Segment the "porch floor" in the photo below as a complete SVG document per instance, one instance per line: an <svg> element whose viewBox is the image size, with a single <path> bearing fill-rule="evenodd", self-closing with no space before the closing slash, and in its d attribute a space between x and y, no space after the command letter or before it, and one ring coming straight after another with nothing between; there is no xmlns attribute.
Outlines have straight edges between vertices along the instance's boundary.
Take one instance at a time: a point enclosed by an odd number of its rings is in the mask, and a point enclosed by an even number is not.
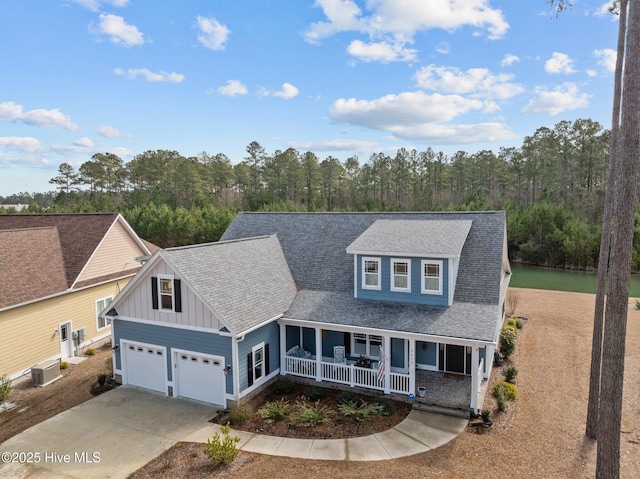
<svg viewBox="0 0 640 479"><path fill-rule="evenodd" d="M471 392L471 376L466 376L436 371L416 370L416 378L415 383L416 387L415 398L416 402L430 405L434 405L456 409L468 410L470 406ZM426 387L426 392L425 397L421 398L418 395L417 387Z"/></svg>

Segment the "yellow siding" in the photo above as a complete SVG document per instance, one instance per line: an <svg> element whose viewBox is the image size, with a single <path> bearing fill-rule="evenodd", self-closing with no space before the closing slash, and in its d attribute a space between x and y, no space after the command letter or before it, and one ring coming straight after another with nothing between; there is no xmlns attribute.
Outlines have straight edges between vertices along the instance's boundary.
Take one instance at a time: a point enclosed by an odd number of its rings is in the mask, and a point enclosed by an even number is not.
<svg viewBox="0 0 640 479"><path fill-rule="evenodd" d="M115 297L131 279L127 278L64 295L6 311L0 313L0 376L4 374L13 376L46 359L56 357L61 353L59 335L53 332L62 324L71 320L73 331L85 328L85 345L98 336L110 333L110 326L97 331L95 301L110 296Z"/></svg>
<svg viewBox="0 0 640 479"><path fill-rule="evenodd" d="M146 253L138 245L122 224L117 220L110 231L109 231L80 275L77 281L81 281L135 268L140 267L140 263L135 261L136 257L144 256Z"/></svg>

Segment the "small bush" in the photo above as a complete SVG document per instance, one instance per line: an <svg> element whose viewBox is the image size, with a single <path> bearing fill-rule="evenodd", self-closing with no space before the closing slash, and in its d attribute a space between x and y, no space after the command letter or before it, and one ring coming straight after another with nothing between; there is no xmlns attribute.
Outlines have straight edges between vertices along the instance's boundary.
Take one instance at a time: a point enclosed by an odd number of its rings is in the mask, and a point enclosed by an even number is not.
<svg viewBox="0 0 640 479"><path fill-rule="evenodd" d="M638 299L636 299L635 302L636 309L640 309L640 300Z"/></svg>
<svg viewBox="0 0 640 479"><path fill-rule="evenodd" d="M360 401L361 399L355 392L347 390L340 393L337 397L337 403L340 404L356 403Z"/></svg>
<svg viewBox="0 0 640 479"><path fill-rule="evenodd" d="M12 387L11 386L11 382L7 376L8 375L4 375L0 377L0 402L1 402L8 398L10 395Z"/></svg>
<svg viewBox="0 0 640 479"><path fill-rule="evenodd" d="M278 395L285 395L294 392L295 388L295 383L286 379L282 379L275 382L273 386L273 392Z"/></svg>
<svg viewBox="0 0 640 479"><path fill-rule="evenodd" d="M381 406L381 411L380 415L385 416L389 416L394 414L396 410L395 404L393 400L386 398L380 397L382 398L377 398L372 402Z"/></svg>
<svg viewBox="0 0 640 479"><path fill-rule="evenodd" d="M93 348L89 348L85 350L85 355L90 356L92 356L96 354L96 350Z"/></svg>
<svg viewBox="0 0 640 479"><path fill-rule="evenodd" d="M506 411L507 407L507 401L506 392L504 386L505 383L501 382L496 384L494 388L494 395L496 396L497 406L499 411Z"/></svg>
<svg viewBox="0 0 640 479"><path fill-rule="evenodd" d="M62 361L60 364L60 368L61 370L65 370L65 369L69 368L69 362L65 361Z"/></svg>
<svg viewBox="0 0 640 479"><path fill-rule="evenodd" d="M237 402L230 407L229 414L229 420L232 425L238 425L242 424L248 420L251 416L253 412L250 404Z"/></svg>
<svg viewBox="0 0 640 479"><path fill-rule="evenodd" d="M277 401L271 402L267 402L263 407L258 410L258 414L264 419L266 423L271 424L271 423L283 420L286 416L290 408L289 402L281 399Z"/></svg>
<svg viewBox="0 0 640 479"><path fill-rule="evenodd" d="M211 461L212 466L215 467L221 464L228 465L237 457L238 451L236 446L240 439L238 436L230 437L230 427L228 422L226 425L221 427L223 438L221 438L220 432L215 432L212 438L208 439L204 449L204 452Z"/></svg>
<svg viewBox="0 0 640 479"><path fill-rule="evenodd" d="M345 404L341 404L338 406L340 411L344 416L353 418L358 422L364 421L371 416L380 416L383 408L381 404L369 403L361 399L359 403L354 402Z"/></svg>
<svg viewBox="0 0 640 479"><path fill-rule="evenodd" d="M505 398L512 401L517 398L517 386L514 385L505 381L499 381L494 387L494 394L498 397L498 390L503 391Z"/></svg>
<svg viewBox="0 0 640 479"><path fill-rule="evenodd" d="M326 406L319 407L321 406L317 402L314 406L297 401L294 413L292 413L291 417L293 424L297 426L308 427L317 426L329 421L335 412Z"/></svg>
<svg viewBox="0 0 640 479"><path fill-rule="evenodd" d="M319 401L327 396L326 390L320 388L314 387L309 387L304 392L304 396L310 401L315 402Z"/></svg>
<svg viewBox="0 0 640 479"><path fill-rule="evenodd" d="M519 318L516 316L511 316L507 322L507 326L517 329L522 329L523 327L523 321Z"/></svg>
<svg viewBox="0 0 640 479"><path fill-rule="evenodd" d="M106 381L107 377L107 375L103 373L102 373L98 375L98 383L100 387L103 387Z"/></svg>
<svg viewBox="0 0 640 479"><path fill-rule="evenodd" d="M485 423L490 421L490 410L486 409L482 409L480 413L482 419Z"/></svg>
<svg viewBox="0 0 640 479"><path fill-rule="evenodd" d="M509 326L504 326L501 331L499 341L500 347L500 351L505 358L509 357L515 352L516 346L516 341L517 333L516 329Z"/></svg>
<svg viewBox="0 0 640 479"><path fill-rule="evenodd" d="M511 365L509 366L504 366L502 370L502 373L505 378L506 382L513 383L518 374L518 370L515 366Z"/></svg>

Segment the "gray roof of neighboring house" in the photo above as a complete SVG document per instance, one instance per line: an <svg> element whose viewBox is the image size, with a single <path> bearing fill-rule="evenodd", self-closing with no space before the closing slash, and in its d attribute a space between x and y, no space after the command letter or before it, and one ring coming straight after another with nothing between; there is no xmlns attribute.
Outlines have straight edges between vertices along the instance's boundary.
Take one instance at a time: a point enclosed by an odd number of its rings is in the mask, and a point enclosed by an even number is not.
<svg viewBox="0 0 640 479"><path fill-rule="evenodd" d="M416 219L406 220L378 219L353 242L347 248L347 252L364 254L371 253L415 255L425 257L458 257L461 252L472 224L472 220L422 220Z"/></svg>
<svg viewBox="0 0 640 479"><path fill-rule="evenodd" d="M211 310L235 333L239 334L285 312L291 304L296 294L296 288L278 239L274 236L269 236L233 241L222 241L217 243L165 249L158 252Z"/></svg>
<svg viewBox="0 0 640 479"><path fill-rule="evenodd" d="M354 298L352 294L345 292L303 291L298 293L286 315L287 319L298 319L322 323L328 323L349 326L356 326L379 329L485 341L495 341L497 320L499 320L499 313L495 305L454 302L451 307L440 307L424 305L416 305L368 300Z"/></svg>
<svg viewBox="0 0 640 479"><path fill-rule="evenodd" d="M353 293L354 257L346 252L346 248L378 220L464 221L472 223L462 249L453 303L460 302L499 305L506 223L505 213L501 211L491 212L382 213L239 213L224 234L222 240L277 234L289 267L297 286L303 290Z"/></svg>

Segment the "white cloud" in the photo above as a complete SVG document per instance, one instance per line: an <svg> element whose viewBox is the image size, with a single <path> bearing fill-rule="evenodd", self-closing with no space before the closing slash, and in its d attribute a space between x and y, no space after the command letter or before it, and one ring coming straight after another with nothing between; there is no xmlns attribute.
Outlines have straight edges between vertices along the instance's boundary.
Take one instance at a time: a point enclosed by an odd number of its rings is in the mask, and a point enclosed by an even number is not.
<svg viewBox="0 0 640 479"><path fill-rule="evenodd" d="M502 123L491 122L492 123L466 124L431 124L419 125L414 127L408 126L392 130L395 136L410 141L442 145L445 144L460 144L481 143L503 141L514 139L518 136Z"/></svg>
<svg viewBox="0 0 640 479"><path fill-rule="evenodd" d="M349 139L332 139L334 140L318 141L293 141L288 143L289 146L298 150L311 151L370 151L377 146L377 142Z"/></svg>
<svg viewBox="0 0 640 479"><path fill-rule="evenodd" d="M129 0L71 0L75 3L89 10L94 11L99 11L102 4L110 5L116 7L125 7L129 2Z"/></svg>
<svg viewBox="0 0 640 479"><path fill-rule="evenodd" d="M198 16L197 18L198 28L200 32L197 37L199 42L205 47L212 50L223 50L231 32L226 26L219 23L215 18Z"/></svg>
<svg viewBox="0 0 640 479"><path fill-rule="evenodd" d="M96 129L96 133L101 136L109 138L112 138L129 136L131 135L127 135L117 128L106 125L101 125Z"/></svg>
<svg viewBox="0 0 640 479"><path fill-rule="evenodd" d="M326 21L311 23L303 34L304 39L310 43L319 43L322 39L341 32L355 32L367 35L371 41L368 50L364 50L365 42L351 43L350 52L370 61L389 61L389 52L380 52L382 44L393 45L397 52L406 52L393 58L397 60L411 61L416 53L403 47L413 42L413 37L418 32L438 28L451 32L461 27L466 26L487 31L488 38L493 39L503 38L509 27L501 11L490 6L488 0L469 0L461 1L439 0L405 0L401 2L394 0L379 0L364 2L365 14L353 0L316 0L316 5L322 8Z"/></svg>
<svg viewBox="0 0 640 479"><path fill-rule="evenodd" d="M153 72L146 68L132 69L124 70L120 68L116 68L113 73L119 76L123 76L128 79L133 80L140 76L144 77L149 82L163 82L178 83L182 82L185 78L184 74L179 74L174 72L168 73L162 71L158 72Z"/></svg>
<svg viewBox="0 0 640 479"><path fill-rule="evenodd" d="M38 109L24 112L23 106L11 101L0 103L0 118L10 121L20 121L26 124L41 127L58 127L73 131L78 130L78 126L73 123L68 115L61 113L59 109L53 109L49 110L43 109Z"/></svg>
<svg viewBox="0 0 640 479"><path fill-rule="evenodd" d="M451 49L451 45L447 42L442 42L437 46L436 45L435 50L437 53L444 54L449 54Z"/></svg>
<svg viewBox="0 0 640 479"><path fill-rule="evenodd" d="M587 107L589 102L589 95L579 92L575 83L564 83L563 85L557 86L554 90L550 91L541 87L536 88L536 96L522 109L522 113L527 114L542 114L556 115L563 112Z"/></svg>
<svg viewBox="0 0 640 479"><path fill-rule="evenodd" d="M83 137L78 140L74 141L74 145L79 147L86 148L91 148L94 146L93 142L90 138L86 137Z"/></svg>
<svg viewBox="0 0 640 479"><path fill-rule="evenodd" d="M130 25L125 22L123 17L111 14L107 14L101 13L99 17L99 24L95 27L91 27L90 31L95 34L102 35L107 35L112 43L126 47L137 46L141 45L145 43L142 33L134 25Z"/></svg>
<svg viewBox="0 0 640 479"><path fill-rule="evenodd" d="M36 153L41 152L44 150L39 140L35 138L31 137L0 137L0 146L5 148L19 151L25 153Z"/></svg>
<svg viewBox="0 0 640 479"><path fill-rule="evenodd" d="M248 92L247 88L238 80L228 80L226 85L218 87L217 90L220 94L227 96L246 95Z"/></svg>
<svg viewBox="0 0 640 479"><path fill-rule="evenodd" d="M365 43L359 40L353 40L346 50L351 55L365 62L377 61L382 63L386 63L396 61L412 61L416 59L417 50L404 48L404 46L400 44L393 45L386 42L379 42Z"/></svg>
<svg viewBox="0 0 640 479"><path fill-rule="evenodd" d="M388 95L372 101L351 99L339 99L331 106L330 111L332 118L338 122L351 123L369 128L385 130L401 126L447 121L473 110L482 110L484 102L473 99L467 99L458 95L446 95L436 94L428 95L423 92L405 92L397 95Z"/></svg>
<svg viewBox="0 0 640 479"><path fill-rule="evenodd" d="M477 97L488 98L507 99L523 92L524 88L520 85L511 82L513 75L507 74L493 74L486 68L473 68L463 72L456 68L431 65L418 69L415 76L417 85L424 89L457 94L470 94Z"/></svg>
<svg viewBox="0 0 640 479"><path fill-rule="evenodd" d="M506 54L503 58L501 62L501 66L510 66L520 61L520 59L518 56L511 54Z"/></svg>
<svg viewBox="0 0 640 479"><path fill-rule="evenodd" d="M272 93L273 96L280 97L285 99L289 99L293 98L297 96L299 92L298 88L289 83L284 83L281 90Z"/></svg>
<svg viewBox="0 0 640 479"><path fill-rule="evenodd" d="M615 68L616 64L617 54L616 50L606 48L604 49L599 49L594 51L593 54L597 59L599 65L603 67L606 71L611 73L615 72Z"/></svg>
<svg viewBox="0 0 640 479"><path fill-rule="evenodd" d="M545 69L547 73L554 74L558 74L562 73L567 74L575 73L575 69L573 67L573 61L567 54L556 52L554 52L551 58L545 62Z"/></svg>

